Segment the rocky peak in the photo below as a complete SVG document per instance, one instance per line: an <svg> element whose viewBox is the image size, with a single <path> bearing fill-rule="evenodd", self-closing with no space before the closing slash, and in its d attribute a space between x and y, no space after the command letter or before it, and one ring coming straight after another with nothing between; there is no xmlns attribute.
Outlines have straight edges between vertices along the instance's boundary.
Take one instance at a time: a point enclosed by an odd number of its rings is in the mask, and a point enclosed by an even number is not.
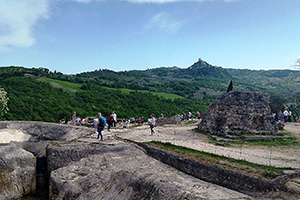
<svg viewBox="0 0 300 200"><path fill-rule="evenodd" d="M197 69L197 68L199 69L207 67L211 67L215 68L215 66L213 66L200 58L199 58L197 62L196 62L192 65L189 67L187 68L190 69Z"/></svg>

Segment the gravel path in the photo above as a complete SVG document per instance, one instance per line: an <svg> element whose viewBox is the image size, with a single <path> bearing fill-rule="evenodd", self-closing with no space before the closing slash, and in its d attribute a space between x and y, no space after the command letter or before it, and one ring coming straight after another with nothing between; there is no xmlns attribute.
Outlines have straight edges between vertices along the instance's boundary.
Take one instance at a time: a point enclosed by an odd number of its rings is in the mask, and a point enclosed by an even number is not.
<svg viewBox="0 0 300 200"><path fill-rule="evenodd" d="M192 130L196 128L196 125L183 126L181 125L171 125L159 127L155 127L156 135L150 135L150 128L146 125L135 127L136 128L113 128L110 133L105 129L103 133L104 137L104 141L109 143L118 141L113 140L115 136L140 142L153 141L169 142L173 144L204 151L214 153L220 155L224 155L238 159L244 159L254 163L271 165L281 167L289 167L300 168L300 157L298 153L299 148L293 147L258 147L245 146L241 147L222 147L213 145L209 143L207 137L204 135L193 132ZM214 191L210 197L205 199L248 199L246 200L255 199L266 200L281 199L286 200L295 199L299 200L297 194L300 194L300 181L296 182L291 179L291 188L296 191L299 191L299 193L292 194L279 191L268 194L266 196L258 198L253 198L228 189L224 191L223 188L218 188L219 186L212 184L210 191ZM284 131L289 132L293 135L300 138L300 124L292 123L286 125ZM97 135L93 134L88 138L82 138L83 140L94 141ZM206 187L203 194L208 191ZM220 196L217 194L225 194Z"/></svg>
<svg viewBox="0 0 300 200"><path fill-rule="evenodd" d="M255 163L280 167L285 167L300 168L300 155L298 154L300 147L258 147L249 146L227 147L217 146L208 143L207 137L192 131L197 125L168 125L160 127L155 127L156 135L150 135L150 130L147 125L139 126L139 127L123 129L121 128L111 129L111 132L104 131L104 138L113 138L114 134L124 139L128 139L140 142L153 141L169 142L173 144L216 154L234 158L237 159L243 159ZM300 137L300 124L294 123L290 123L285 126L285 131L292 133L295 137Z"/></svg>

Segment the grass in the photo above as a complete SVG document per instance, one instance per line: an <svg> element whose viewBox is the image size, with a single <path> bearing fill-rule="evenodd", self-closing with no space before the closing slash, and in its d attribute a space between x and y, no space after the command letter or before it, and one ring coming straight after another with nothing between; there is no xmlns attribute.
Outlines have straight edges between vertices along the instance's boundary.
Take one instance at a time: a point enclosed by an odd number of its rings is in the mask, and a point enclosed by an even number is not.
<svg viewBox="0 0 300 200"><path fill-rule="evenodd" d="M174 145L170 143L165 143L154 141L145 143L152 146L163 150L168 151L179 156L183 156L193 160L202 162L207 164L214 165L227 169L247 174L254 176L263 178L268 179L272 179L282 175L284 170L290 170L293 168L280 168L272 166L258 164L249 162L244 160L240 160L236 159L205 152L192 149L186 147L178 146Z"/></svg>
<svg viewBox="0 0 300 200"><path fill-rule="evenodd" d="M188 121L183 124L187 125L191 125L197 123L197 121Z"/></svg>
<svg viewBox="0 0 300 200"><path fill-rule="evenodd" d="M165 93L159 92L150 92L151 94L162 97L168 99L174 100L175 99L185 99L184 97L174 94ZM124 93L130 94L128 93L132 92L135 92L136 90L125 89L121 88L114 88L104 87L104 88L112 90L118 90ZM142 92L149 93L149 91L143 90L138 90L138 92Z"/></svg>
<svg viewBox="0 0 300 200"><path fill-rule="evenodd" d="M126 127L129 128L134 128L142 126L140 123L140 125L138 124L134 124L136 125L128 126Z"/></svg>
<svg viewBox="0 0 300 200"><path fill-rule="evenodd" d="M63 81L54 79L46 78L40 78L37 80L42 81L48 83L54 87L60 88L64 90L65 91L71 92L72 93L76 93L79 89L80 91L81 84L68 82L67 81Z"/></svg>
<svg viewBox="0 0 300 200"><path fill-rule="evenodd" d="M218 136L214 136L208 133L205 133L196 128L193 131L207 136L209 140L209 143L222 146L234 146L238 145L265 146L269 147L276 146L287 146L291 147L300 146L300 144L299 139L295 137L290 133L286 132L282 132L282 133L284 137L280 136L277 136L281 138L274 139L258 140L244 140L245 135L246 136L257 136L254 134L246 134L235 139L229 139Z"/></svg>
<svg viewBox="0 0 300 200"><path fill-rule="evenodd" d="M51 146L52 145L56 147L61 147L61 146L58 142L54 141L55 142L51 142Z"/></svg>
<svg viewBox="0 0 300 200"><path fill-rule="evenodd" d="M97 147L102 146L98 143L94 142L90 143L89 142L89 146L93 147Z"/></svg>
<svg viewBox="0 0 300 200"><path fill-rule="evenodd" d="M80 90L81 84L58 80L54 79L46 78L40 78L37 80L42 81L48 83L54 87L60 88L66 91L73 93L75 93ZM149 92L152 93L154 95L159 96L164 98L173 100L176 99L185 99L184 97L174 94L165 93L159 92ZM135 92L136 90L125 89L121 88L115 88L103 87L103 88L111 90L118 90L124 93L130 94L128 93L132 92ZM147 93L150 91L146 91L138 90L139 92L143 92Z"/></svg>

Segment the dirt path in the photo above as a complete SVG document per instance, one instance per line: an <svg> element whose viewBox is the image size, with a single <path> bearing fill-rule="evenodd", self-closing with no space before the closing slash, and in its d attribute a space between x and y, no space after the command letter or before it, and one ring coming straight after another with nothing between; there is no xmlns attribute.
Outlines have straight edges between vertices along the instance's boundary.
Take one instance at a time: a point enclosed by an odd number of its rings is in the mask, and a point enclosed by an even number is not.
<svg viewBox="0 0 300 200"><path fill-rule="evenodd" d="M153 141L169 142L173 144L208 152L220 155L224 155L238 159L243 159L254 163L277 166L280 167L287 167L300 168L300 158L299 153L300 147L253 147L249 146L237 147L220 147L209 143L207 137L204 135L193 132L192 130L196 128L196 125L171 125L159 127L155 127L156 135L150 135L150 128L146 125L135 127L136 128L113 128L110 133L105 129L103 133L104 137L104 142L113 142L115 136L140 142ZM257 198L245 197L241 198L240 194L235 194L234 191L228 193L233 196L229 199L259 199L263 200L278 199L298 199L293 195L282 192L274 192L263 197ZM292 123L286 125L284 131L291 133L292 135L300 138L300 124ZM94 134L87 140L96 141L96 134ZM293 190L300 185L298 184L295 185L291 180ZM215 196L211 199L218 199L219 197ZM215 188L215 192L221 190ZM222 199L226 199L224 196Z"/></svg>
<svg viewBox="0 0 300 200"><path fill-rule="evenodd" d="M197 125L171 125L159 127L155 127L156 134L151 136L149 126L145 125L139 127L123 129L111 129L111 132L104 131L104 136L112 138L113 135L117 135L124 139L128 139L140 142L154 141L169 142L173 144L211 153L244 160L255 163L280 167L285 167L300 168L300 157L298 153L300 149L300 147L263 147L251 146L227 147L218 146L208 143L207 137L192 131ZM300 138L300 124L292 123L287 123L284 131L289 132L293 135Z"/></svg>
<svg viewBox="0 0 300 200"><path fill-rule="evenodd" d="M300 138L300 123L286 123L284 129L284 131L291 133L292 135L298 138Z"/></svg>

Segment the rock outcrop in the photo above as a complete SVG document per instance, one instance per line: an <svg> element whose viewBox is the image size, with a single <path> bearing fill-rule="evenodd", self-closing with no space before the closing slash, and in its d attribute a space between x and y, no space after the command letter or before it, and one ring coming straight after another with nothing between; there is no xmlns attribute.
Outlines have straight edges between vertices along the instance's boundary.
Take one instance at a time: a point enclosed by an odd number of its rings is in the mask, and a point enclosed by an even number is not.
<svg viewBox="0 0 300 200"><path fill-rule="evenodd" d="M199 125L198 128L203 131L215 135L226 137L235 137L244 134L250 133L268 135L276 135L278 132L278 127L276 123L271 114L271 110L269 106L269 96L265 94L260 92L240 91L231 91L227 93L220 96L210 105L208 109L203 115L202 120Z"/></svg>
<svg viewBox="0 0 300 200"><path fill-rule="evenodd" d="M61 165L66 165L65 167L61 167L51 172L50 181L50 199L120 199L211 199L217 196L223 199L230 199L234 197L239 199L243 199L248 196L204 182L198 179L183 173L146 155L141 149L133 145L120 142L119 144L114 144L98 145L91 148L85 145L81 145L78 152L75 145L62 144L56 145L49 145L46 151L54 155L48 158L49 165L48 169L53 169L53 163L60 160ZM64 163L64 159L72 152L74 152L73 161L67 160ZM97 154L91 155L85 152L91 152L92 148L94 153L98 152ZM85 158L77 159L84 155L88 156Z"/></svg>
<svg viewBox="0 0 300 200"><path fill-rule="evenodd" d="M30 135L29 139L23 140L26 141L36 142L43 141L50 141L57 140L61 141L68 140L72 140L88 134L90 132L94 131L93 129L85 127L79 126L73 126L62 124L49 123L43 122L21 121L0 121L0 129L3 130L8 129L22 132Z"/></svg>
<svg viewBox="0 0 300 200"><path fill-rule="evenodd" d="M46 154L46 146L52 141L70 141L92 133L96 130L90 128L60 124L40 122L18 121L0 121L0 141L1 141L7 144L0 148L4 148L3 153L6 157L0 156L0 199L9 199L19 197L28 193L36 193L38 195L42 193L47 195L49 174L48 174ZM34 161L33 165L26 156L26 155L30 157L30 161ZM29 183L29 179L33 179L31 184ZM33 184L32 188L27 185ZM14 141L9 145L9 141Z"/></svg>
<svg viewBox="0 0 300 200"><path fill-rule="evenodd" d="M19 198L26 194L35 193L36 187L36 160L33 154L24 150L25 149L18 148L15 144L11 143L10 144L2 145L0 147L0 199L10 199Z"/></svg>

